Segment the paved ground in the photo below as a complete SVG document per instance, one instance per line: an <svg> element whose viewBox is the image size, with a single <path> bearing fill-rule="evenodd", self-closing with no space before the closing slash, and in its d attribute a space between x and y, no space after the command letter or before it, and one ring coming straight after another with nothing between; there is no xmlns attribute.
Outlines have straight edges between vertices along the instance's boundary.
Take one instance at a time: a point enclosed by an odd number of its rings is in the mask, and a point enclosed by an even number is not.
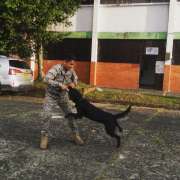
<svg viewBox="0 0 180 180"><path fill-rule="evenodd" d="M120 123L124 127L123 143L121 148L117 150L114 143L105 133L102 126L86 119L80 120L78 123L81 128L81 133L86 142L86 146L75 146L69 139L69 131L65 121L60 122L58 135L52 141L49 150L45 151L39 150L39 133L41 128L42 120L40 117L41 103L40 99L31 98L1 97L0 102L0 180L122 180L180 180L180 112L176 111L170 111L162 109L156 109L140 108L134 107L129 115L129 119ZM98 105L104 108L109 108L109 111L116 112L119 107L112 105Z"/></svg>

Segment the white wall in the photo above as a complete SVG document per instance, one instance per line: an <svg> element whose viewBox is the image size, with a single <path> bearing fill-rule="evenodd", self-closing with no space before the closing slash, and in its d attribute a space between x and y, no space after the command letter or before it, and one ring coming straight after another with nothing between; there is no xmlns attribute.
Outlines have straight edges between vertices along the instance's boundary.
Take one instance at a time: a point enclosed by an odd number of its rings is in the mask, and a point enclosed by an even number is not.
<svg viewBox="0 0 180 180"><path fill-rule="evenodd" d="M47 29L54 31L92 31L92 22L93 10L93 6L82 6L72 18L70 18L71 23L72 21L72 26L70 27L66 27L63 25L59 25L53 26Z"/></svg>
<svg viewBox="0 0 180 180"><path fill-rule="evenodd" d="M99 23L98 27L100 32L165 32L167 31L168 19L168 4L154 5L149 5L145 4L147 5L139 5L134 6L130 5L124 6L101 6L99 19Z"/></svg>
<svg viewBox="0 0 180 180"><path fill-rule="evenodd" d="M167 3L161 3L157 4L149 4L123 5L119 6L113 5L100 5L99 12L98 23L99 21L98 28L98 32L167 32L169 4ZM76 32L81 31L92 31L93 6L82 6L72 18L71 17L72 26L67 28L62 25L53 26L48 29L55 31L72 31ZM175 20L176 20L174 28L174 32L180 32L180 3L177 3L175 14Z"/></svg>
<svg viewBox="0 0 180 180"><path fill-rule="evenodd" d="M174 28L174 32L180 32L180 2L178 2L175 9L175 21Z"/></svg>

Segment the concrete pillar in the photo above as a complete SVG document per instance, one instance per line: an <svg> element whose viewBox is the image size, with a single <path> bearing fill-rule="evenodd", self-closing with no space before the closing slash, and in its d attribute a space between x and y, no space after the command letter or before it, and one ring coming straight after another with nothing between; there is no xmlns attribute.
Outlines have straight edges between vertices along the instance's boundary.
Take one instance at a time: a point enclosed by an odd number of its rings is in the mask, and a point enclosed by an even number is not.
<svg viewBox="0 0 180 180"><path fill-rule="evenodd" d="M171 92L171 74L173 51L173 47L174 33L173 35L174 31L175 15L175 13L174 15L175 9L176 0L170 0L169 7L169 15L168 26L167 37L166 48L165 65L166 66L165 71L165 79L167 79L163 82L165 83L164 87L164 91L165 93L170 92Z"/></svg>
<svg viewBox="0 0 180 180"><path fill-rule="evenodd" d="M99 10L100 0L94 0L93 16L92 33L92 43L91 54L91 58L90 75L90 84L92 85L96 85L96 70L97 66L98 52L98 16Z"/></svg>

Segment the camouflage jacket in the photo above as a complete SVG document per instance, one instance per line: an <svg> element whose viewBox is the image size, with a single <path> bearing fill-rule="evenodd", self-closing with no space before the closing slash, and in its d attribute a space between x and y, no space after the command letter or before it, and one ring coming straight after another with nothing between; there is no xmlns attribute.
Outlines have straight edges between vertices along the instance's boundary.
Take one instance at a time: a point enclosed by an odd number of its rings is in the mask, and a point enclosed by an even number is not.
<svg viewBox="0 0 180 180"><path fill-rule="evenodd" d="M77 76L74 70L65 70L64 66L62 64L58 64L54 66L53 66L48 72L45 77L44 81L48 84L47 91L51 94L55 95L59 95L60 92L61 94L60 86L63 85L71 83L73 83L77 84L78 77Z"/></svg>

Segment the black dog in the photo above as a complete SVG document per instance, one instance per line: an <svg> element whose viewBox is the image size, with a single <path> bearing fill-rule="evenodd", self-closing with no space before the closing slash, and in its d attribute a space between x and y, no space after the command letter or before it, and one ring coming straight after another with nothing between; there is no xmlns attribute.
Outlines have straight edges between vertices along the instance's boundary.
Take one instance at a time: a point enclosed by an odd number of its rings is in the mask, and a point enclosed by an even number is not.
<svg viewBox="0 0 180 180"><path fill-rule="evenodd" d="M116 138L117 142L117 147L119 147L121 142L120 140L120 136L115 132L116 127L118 128L120 132L122 132L122 128L119 125L117 121L118 118L122 118L128 114L130 112L131 106L128 107L125 111L114 115L108 112L106 112L96 107L88 102L89 101L85 99L78 90L73 88L69 88L69 96L71 100L75 103L77 110L77 114L75 113L71 113L66 116L72 116L76 118L82 118L83 116L88 118L94 121L104 124L107 134L111 136L112 137Z"/></svg>

